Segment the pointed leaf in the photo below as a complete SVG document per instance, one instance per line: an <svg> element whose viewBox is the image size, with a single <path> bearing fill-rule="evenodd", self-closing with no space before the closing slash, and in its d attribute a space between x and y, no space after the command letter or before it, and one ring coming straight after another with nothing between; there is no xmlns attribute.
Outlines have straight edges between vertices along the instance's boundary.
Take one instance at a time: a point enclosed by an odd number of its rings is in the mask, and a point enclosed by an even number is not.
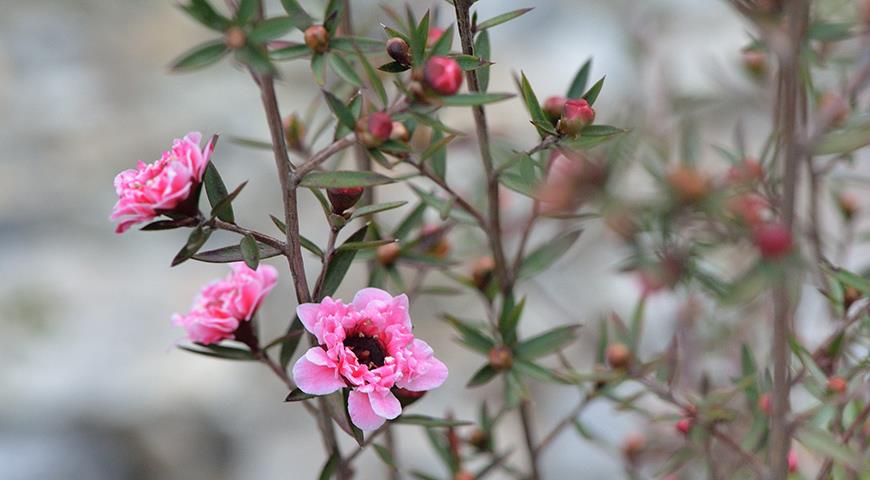
<svg viewBox="0 0 870 480"><path fill-rule="evenodd" d="M585 92L588 81L589 75L591 69L592 59L590 58L580 68L574 78L566 94L566 98L574 99L581 98L583 92Z"/></svg>
<svg viewBox="0 0 870 480"><path fill-rule="evenodd" d="M360 187L368 187L393 183L393 179L377 173L368 171L312 171L305 176L300 183L300 186L308 188L337 188Z"/></svg>
<svg viewBox="0 0 870 480"><path fill-rule="evenodd" d="M534 8L523 8L502 14L477 24L476 31L480 32L493 27L507 22L525 14Z"/></svg>
<svg viewBox="0 0 870 480"><path fill-rule="evenodd" d="M549 354L554 353L573 342L577 337L577 332L580 325L571 325L558 327L533 337L522 342L517 346L515 351L517 355L527 359L534 359Z"/></svg>
<svg viewBox="0 0 870 480"><path fill-rule="evenodd" d="M594 105L599 95L604 83L605 77L602 77L599 81L594 84L588 91L584 93L582 98L586 100L590 105Z"/></svg>
<svg viewBox="0 0 870 480"><path fill-rule="evenodd" d="M244 261L245 258L240 245L231 245L225 247L198 253L192 256L193 259L208 263L230 263ZM257 258L262 259L274 257L283 254L283 252L271 246L257 242Z"/></svg>
<svg viewBox="0 0 870 480"><path fill-rule="evenodd" d="M211 161L207 165L204 173L203 182L210 205L213 207L225 199L228 195L226 187L217 169ZM222 220L229 223L235 223L234 219L234 215L231 204L217 213L217 217Z"/></svg>
<svg viewBox="0 0 870 480"><path fill-rule="evenodd" d="M561 235L550 242L539 247L529 254L523 261L518 273L518 278L527 278L541 272L550 266L566 253L579 237L583 230L578 230Z"/></svg>
<svg viewBox="0 0 870 480"><path fill-rule="evenodd" d="M176 72L186 72L200 69L215 63L224 57L230 51L222 39L214 41L203 43L184 53L172 62L171 69Z"/></svg>
<svg viewBox="0 0 870 480"><path fill-rule="evenodd" d="M246 234L240 242L239 246L243 259L247 266L253 270L256 270L259 264L260 257L259 256L259 251L257 242L251 234Z"/></svg>
<svg viewBox="0 0 870 480"><path fill-rule="evenodd" d="M507 93L464 93L440 98L441 103L445 106L474 106L498 102L512 98L515 95Z"/></svg>
<svg viewBox="0 0 870 480"><path fill-rule="evenodd" d="M329 64L332 69L340 78L353 85L361 88L363 85L362 81L349 62L348 62L337 53L332 52L327 55Z"/></svg>

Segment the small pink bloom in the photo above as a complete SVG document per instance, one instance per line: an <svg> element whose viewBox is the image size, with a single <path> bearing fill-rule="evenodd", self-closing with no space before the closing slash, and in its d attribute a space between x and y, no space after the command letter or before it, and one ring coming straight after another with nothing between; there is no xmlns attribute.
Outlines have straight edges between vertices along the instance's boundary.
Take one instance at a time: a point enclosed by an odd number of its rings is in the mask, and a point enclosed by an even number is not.
<svg viewBox="0 0 870 480"><path fill-rule="evenodd" d="M564 103L561 120L559 120L558 129L561 133L571 136L576 135L584 127L590 124L594 121L596 114L594 110L585 99L569 99Z"/></svg>
<svg viewBox="0 0 870 480"><path fill-rule="evenodd" d="M456 60L452 58L444 56L434 56L426 62L424 69L424 80L429 87L440 95L453 95L458 91L462 83L463 75L462 69Z"/></svg>
<svg viewBox="0 0 870 480"><path fill-rule="evenodd" d="M346 387L352 388L348 399L348 409L352 422L363 430L372 430L401 414L401 406L393 391L394 388L418 392L436 388L444 382L448 373L446 365L434 357L431 346L413 336L407 296L403 294L395 297L380 289L368 288L358 291L350 305L327 296L320 304L308 303L297 306L297 313L305 328L317 338L319 345L308 350L295 364L293 370L294 379L300 389L308 394L325 395Z"/></svg>
<svg viewBox="0 0 870 480"><path fill-rule="evenodd" d="M257 270L250 269L246 264L239 262L230 265L232 272L223 278L212 281L203 287L195 299L190 312L185 315L175 314L172 322L186 329L190 340L205 344L213 344L225 339L232 339L240 322L250 320L266 296L277 282L277 269L268 265L260 265Z"/></svg>
<svg viewBox="0 0 870 480"><path fill-rule="evenodd" d="M797 472L798 468L798 454L793 450L789 450L787 458L787 464L789 473L793 473Z"/></svg>
<svg viewBox="0 0 870 480"><path fill-rule="evenodd" d="M567 98L560 96L550 96L545 101L543 105L543 111L551 121L556 122L561 116L563 112Z"/></svg>
<svg viewBox="0 0 870 480"><path fill-rule="evenodd" d="M161 158L150 164L139 161L136 168L120 172L114 180L115 189L119 198L110 216L110 220L119 222L115 229L116 233L122 233L135 224L148 221L160 215L162 211L172 211L188 198L196 189L201 180L213 149L212 141L208 143L204 149L200 149L201 133L191 132L182 139L176 139L169 151L164 152Z"/></svg>
<svg viewBox="0 0 870 480"><path fill-rule="evenodd" d="M427 38L427 46L431 47L439 40L444 33L444 29L436 27L430 27Z"/></svg>

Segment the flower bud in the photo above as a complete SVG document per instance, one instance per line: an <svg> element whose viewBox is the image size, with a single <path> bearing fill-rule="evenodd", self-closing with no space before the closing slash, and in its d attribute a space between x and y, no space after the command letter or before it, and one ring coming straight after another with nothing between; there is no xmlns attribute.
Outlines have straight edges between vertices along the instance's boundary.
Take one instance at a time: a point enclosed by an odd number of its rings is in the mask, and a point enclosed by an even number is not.
<svg viewBox="0 0 870 480"><path fill-rule="evenodd" d="M787 458L787 465L789 473L796 473L798 469L798 458L797 453L793 450L789 450Z"/></svg>
<svg viewBox="0 0 870 480"><path fill-rule="evenodd" d="M462 83L463 77L463 73L461 68L455 59L443 56L433 56L426 62L423 73L423 79L428 87L440 95L453 95L458 91Z"/></svg>
<svg viewBox="0 0 870 480"><path fill-rule="evenodd" d="M557 125L557 130L564 135L571 136L576 136L582 128L592 123L595 118L595 111L585 99L571 99L565 101L561 116Z"/></svg>
<svg viewBox="0 0 870 480"><path fill-rule="evenodd" d="M444 33L444 29L436 27L430 27L428 32L427 41L427 47L430 47L437 43L438 41Z"/></svg>
<svg viewBox="0 0 870 480"><path fill-rule="evenodd" d="M475 429L468 438L467 442L478 450L483 451L487 450L489 445L489 436L484 430L480 429Z"/></svg>
<svg viewBox="0 0 870 480"><path fill-rule="evenodd" d="M844 218L848 221L852 220L858 209L858 204L857 199L853 196L842 192L837 198L837 205Z"/></svg>
<svg viewBox="0 0 870 480"><path fill-rule="evenodd" d="M228 29L225 33L224 41L227 47L233 50L239 49L245 46L247 40L246 35L243 29L237 26L233 26Z"/></svg>
<svg viewBox="0 0 870 480"><path fill-rule="evenodd" d="M846 101L839 95L832 93L825 93L820 98L818 102L818 110L829 116L832 126L839 126L843 124L849 116L850 108Z"/></svg>
<svg viewBox="0 0 870 480"><path fill-rule="evenodd" d="M831 376L827 381L827 390L832 393L837 394L841 394L847 391L848 386L847 382L843 377L837 376Z"/></svg>
<svg viewBox="0 0 870 480"><path fill-rule="evenodd" d="M558 121L562 114L567 98L560 96L551 96L546 99L543 105L543 110L547 117L554 123Z"/></svg>
<svg viewBox="0 0 870 480"><path fill-rule="evenodd" d="M743 52L743 64L748 73L757 78L760 78L765 76L767 72L767 53L759 50L747 50Z"/></svg>
<svg viewBox="0 0 870 480"><path fill-rule="evenodd" d="M734 165L728 170L727 177L728 182L734 185L748 184L763 179L764 171L760 163L755 158L746 158L738 164Z"/></svg>
<svg viewBox="0 0 870 480"><path fill-rule="evenodd" d="M772 405L769 393L763 393L758 399L757 407L766 415L771 415L772 411Z"/></svg>
<svg viewBox="0 0 870 480"><path fill-rule="evenodd" d="M364 189L363 187L347 187L345 188L331 188L327 189L327 194L331 204L333 213L340 215L355 205L362 196Z"/></svg>
<svg viewBox="0 0 870 480"><path fill-rule="evenodd" d="M395 387L391 390L399 401L403 408L408 406L414 403L424 396L428 392L424 391L413 391L402 388Z"/></svg>
<svg viewBox="0 0 870 480"><path fill-rule="evenodd" d="M323 25L313 25L304 30L304 40L306 45L313 51L319 53L323 53L327 51L329 47L329 33Z"/></svg>
<svg viewBox="0 0 870 480"><path fill-rule="evenodd" d="M302 150L304 143L305 127L301 120L295 113L285 117L283 124L285 137L288 147L292 150Z"/></svg>
<svg viewBox="0 0 870 480"><path fill-rule="evenodd" d="M626 241L631 241L639 230L639 226L634 214L625 208L619 207L607 213L604 220L606 225L614 232Z"/></svg>
<svg viewBox="0 0 870 480"><path fill-rule="evenodd" d="M777 223L768 223L755 228L753 234L753 239L763 258L770 260L779 258L789 253L792 249L793 245L791 232L785 225Z"/></svg>
<svg viewBox="0 0 870 480"><path fill-rule="evenodd" d="M844 309L848 310L852 304L864 297L861 292L853 287L849 286L844 289L843 295L843 299Z"/></svg>
<svg viewBox="0 0 870 480"><path fill-rule="evenodd" d="M679 166L668 174L666 178L669 187L680 203L685 204L693 204L703 199L707 194L709 190L709 184L708 179L699 173L696 169L685 166Z"/></svg>
<svg viewBox="0 0 870 480"><path fill-rule="evenodd" d="M401 122L397 121L392 121L392 130L390 135L390 139L399 142L403 143L407 143L410 139L410 135L405 125Z"/></svg>
<svg viewBox="0 0 870 480"><path fill-rule="evenodd" d="M747 193L735 197L729 198L726 203L726 207L729 214L735 219L750 227L754 227L760 225L771 217L770 205L766 198L756 193Z"/></svg>
<svg viewBox="0 0 870 480"><path fill-rule="evenodd" d="M384 266L392 266L400 256L400 247L397 242L392 242L378 247L376 251L376 256L380 264Z"/></svg>
<svg viewBox="0 0 870 480"><path fill-rule="evenodd" d="M490 350L488 357L490 366L497 370L505 370L511 368L513 361L513 355L511 350L505 346L496 346Z"/></svg>
<svg viewBox="0 0 870 480"><path fill-rule="evenodd" d="M625 369L629 367L632 360L632 356L631 352L627 346L621 343L615 343L608 345L605 351L605 358L609 366L614 369Z"/></svg>
<svg viewBox="0 0 870 480"><path fill-rule="evenodd" d="M676 430L684 435L688 435L694 423L693 419L688 417L684 417L678 421L675 425Z"/></svg>
<svg viewBox="0 0 870 480"><path fill-rule="evenodd" d="M397 37L393 37L388 40L386 44L386 50L389 56L398 63L405 66L410 66L412 62L411 54L409 45L404 39Z"/></svg>
<svg viewBox="0 0 870 480"><path fill-rule="evenodd" d="M445 226L441 226L432 224L422 226L418 246L427 254L439 258L444 258L450 252L450 244L445 235L448 230Z"/></svg>
<svg viewBox="0 0 870 480"><path fill-rule="evenodd" d="M359 140L365 147L370 149L378 147L384 142L390 139L393 126L393 121L389 114L382 112L377 112L362 118L357 122L356 129L357 136Z"/></svg>
<svg viewBox="0 0 870 480"><path fill-rule="evenodd" d="M636 433L632 433L623 441L622 450L623 454L629 462L634 463L638 460L640 455L646 446L646 441L643 435Z"/></svg>
<svg viewBox="0 0 870 480"><path fill-rule="evenodd" d="M475 480L475 475L470 472L466 470L459 470L454 474L453 479L454 480Z"/></svg>
<svg viewBox="0 0 870 480"><path fill-rule="evenodd" d="M482 257L476 260L472 266L472 280L477 289L482 291L486 289L492 279L495 266L494 258L487 256L486 257Z"/></svg>

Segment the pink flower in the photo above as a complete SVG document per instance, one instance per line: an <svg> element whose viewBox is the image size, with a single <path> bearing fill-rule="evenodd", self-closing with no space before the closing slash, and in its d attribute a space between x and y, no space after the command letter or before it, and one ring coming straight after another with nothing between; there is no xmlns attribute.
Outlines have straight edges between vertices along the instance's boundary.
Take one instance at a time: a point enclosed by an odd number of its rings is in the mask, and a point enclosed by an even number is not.
<svg viewBox="0 0 870 480"><path fill-rule="evenodd" d="M309 349L294 365L293 376L299 388L308 394L325 395L346 387L352 388L348 400L348 409L352 422L363 430L374 430L383 424L386 419L395 419L403 410L392 389L397 388L417 392L433 389L445 382L448 372L444 363L434 357L431 346L413 336L407 296L403 294L395 297L380 289L367 288L358 292L350 304L327 297L320 304L308 303L297 306L297 313L305 328L315 335L320 345Z"/></svg>
<svg viewBox="0 0 870 480"><path fill-rule="evenodd" d="M119 198L110 216L110 220L119 222L115 229L116 233L122 233L135 224L151 220L163 212L172 211L181 204L195 191L201 180L213 149L212 140L201 150L199 146L202 135L198 132L191 132L182 139L174 140L171 149L163 153L160 159L150 164L139 161L136 168L120 172L114 180L115 189Z"/></svg>
<svg viewBox="0 0 870 480"><path fill-rule="evenodd" d="M203 287L195 299L190 312L186 315L174 314L172 320L174 324L184 327L191 341L207 344L217 343L225 339L233 339L240 322L250 320L264 299L276 284L277 278L277 269L268 265L260 265L257 270L250 269L246 264L239 262L230 265L232 272L223 278L212 281Z"/></svg>

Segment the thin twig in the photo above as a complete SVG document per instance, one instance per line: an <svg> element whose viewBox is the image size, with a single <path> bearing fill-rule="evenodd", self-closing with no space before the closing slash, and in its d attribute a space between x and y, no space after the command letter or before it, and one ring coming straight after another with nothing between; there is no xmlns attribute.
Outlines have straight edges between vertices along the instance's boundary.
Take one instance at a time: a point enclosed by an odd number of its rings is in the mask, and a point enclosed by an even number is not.
<svg viewBox="0 0 870 480"><path fill-rule="evenodd" d="M282 241L265 234L252 230L241 227L235 224L223 221L219 219L215 218L213 222L214 227L218 229L229 231L243 235L250 235L259 242L279 250L286 255L287 253L287 244Z"/></svg>

